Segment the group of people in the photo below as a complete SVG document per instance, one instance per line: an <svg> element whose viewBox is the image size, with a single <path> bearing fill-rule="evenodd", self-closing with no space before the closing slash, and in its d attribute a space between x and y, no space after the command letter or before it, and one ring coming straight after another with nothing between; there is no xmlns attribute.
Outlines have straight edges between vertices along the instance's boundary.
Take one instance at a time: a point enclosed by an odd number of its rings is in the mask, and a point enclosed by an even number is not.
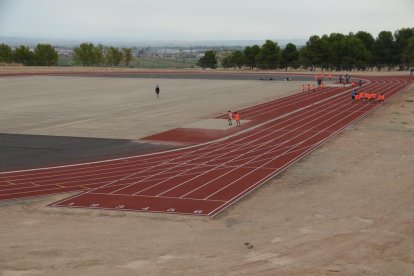
<svg viewBox="0 0 414 276"><path fill-rule="evenodd" d="M232 124L233 117L235 119L237 127L238 126L240 126L240 114L238 112L234 112L234 114L229 110L227 114L227 117L229 126L233 125Z"/></svg>
<svg viewBox="0 0 414 276"><path fill-rule="evenodd" d="M374 92L367 92L369 91L363 92L361 91L359 92L358 93L356 89L354 89L353 88L351 98L352 96L352 101L357 102L363 101L366 102L376 102L374 101L383 102L385 99L385 95L383 94L378 94Z"/></svg>
<svg viewBox="0 0 414 276"><path fill-rule="evenodd" d="M339 80L340 83L344 83L348 84L351 78L351 77L348 73L344 75L340 75Z"/></svg>
<svg viewBox="0 0 414 276"><path fill-rule="evenodd" d="M306 92L305 91L309 92L311 91L315 92L317 87L313 84L311 86L308 82L307 86L307 90L306 91L306 87L305 84L302 84L302 92ZM325 86L325 84L323 82L320 84L318 84L318 89L319 87L324 88Z"/></svg>

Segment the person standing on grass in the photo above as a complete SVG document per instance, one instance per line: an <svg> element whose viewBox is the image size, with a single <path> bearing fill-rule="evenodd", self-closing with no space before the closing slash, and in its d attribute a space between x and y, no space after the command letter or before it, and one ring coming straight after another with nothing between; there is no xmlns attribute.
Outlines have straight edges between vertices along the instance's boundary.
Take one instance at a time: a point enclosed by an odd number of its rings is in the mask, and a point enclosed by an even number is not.
<svg viewBox="0 0 414 276"><path fill-rule="evenodd" d="M237 127L238 126L240 126L240 114L237 112L236 111L234 115L235 117Z"/></svg>
<svg viewBox="0 0 414 276"><path fill-rule="evenodd" d="M156 97L158 98L159 97L160 89L158 85L157 85L155 89Z"/></svg>
<svg viewBox="0 0 414 276"><path fill-rule="evenodd" d="M229 126L232 125L232 121L233 115L231 111L229 110L227 115L228 119Z"/></svg>

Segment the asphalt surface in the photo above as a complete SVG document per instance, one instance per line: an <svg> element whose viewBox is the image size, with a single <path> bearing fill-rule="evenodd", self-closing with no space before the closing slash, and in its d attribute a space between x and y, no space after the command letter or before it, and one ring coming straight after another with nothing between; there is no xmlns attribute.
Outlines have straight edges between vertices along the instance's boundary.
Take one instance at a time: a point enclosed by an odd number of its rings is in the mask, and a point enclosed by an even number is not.
<svg viewBox="0 0 414 276"><path fill-rule="evenodd" d="M123 139L113 139L91 138L33 135L9 134L0 134L0 171L5 171L36 168L51 166L56 166L75 163L97 161L112 158L117 158L140 154L149 153L177 148L177 146L146 143Z"/></svg>

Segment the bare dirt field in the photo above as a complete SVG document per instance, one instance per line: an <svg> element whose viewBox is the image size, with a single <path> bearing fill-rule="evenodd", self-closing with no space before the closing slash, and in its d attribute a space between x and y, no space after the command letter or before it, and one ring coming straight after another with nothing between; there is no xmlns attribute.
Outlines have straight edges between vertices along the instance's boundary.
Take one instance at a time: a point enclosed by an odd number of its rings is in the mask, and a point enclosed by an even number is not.
<svg viewBox="0 0 414 276"><path fill-rule="evenodd" d="M45 206L68 196L67 194L0 203L0 276L63 275L383 275L414 275L414 91L412 87L393 98L382 107L347 129L315 151L215 218L205 218L175 215L55 208ZM0 132L137 139L150 133L159 132L213 116L230 108L236 109L297 92L301 82L289 82L193 80L111 79L36 76L23 78L0 78L1 104ZM156 100L153 91L155 81L161 85L161 98Z"/></svg>

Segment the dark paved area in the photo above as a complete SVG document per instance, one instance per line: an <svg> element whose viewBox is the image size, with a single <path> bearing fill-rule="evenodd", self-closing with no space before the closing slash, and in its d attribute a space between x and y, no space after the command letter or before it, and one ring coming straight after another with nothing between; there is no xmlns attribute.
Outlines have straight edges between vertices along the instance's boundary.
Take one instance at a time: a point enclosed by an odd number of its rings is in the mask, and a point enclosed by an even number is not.
<svg viewBox="0 0 414 276"><path fill-rule="evenodd" d="M177 146L146 143L123 139L113 139L91 138L32 135L10 134L0 134L0 171L4 171L26 169L50 166L55 166L83 162L97 161L112 158L116 158L177 148Z"/></svg>

